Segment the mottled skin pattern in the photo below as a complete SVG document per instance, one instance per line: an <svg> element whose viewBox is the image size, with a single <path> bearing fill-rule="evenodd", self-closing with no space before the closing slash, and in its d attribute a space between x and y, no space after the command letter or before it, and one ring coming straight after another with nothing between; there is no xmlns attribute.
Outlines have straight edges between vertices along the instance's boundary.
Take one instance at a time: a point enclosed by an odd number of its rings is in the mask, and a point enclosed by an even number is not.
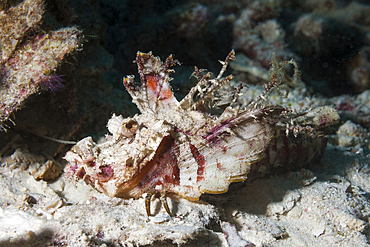
<svg viewBox="0 0 370 247"><path fill-rule="evenodd" d="M231 80L232 76L221 78L230 60L235 59L233 50L227 57L218 76L212 80L209 72L203 75L196 68L195 77L200 81L181 102L177 101L170 87L170 67L178 63L171 56L163 63L151 54L138 52L135 61L138 65L141 83L135 82L132 75L122 81L142 114L129 118L113 115L107 126L111 134L106 136L105 141L97 144L89 137L80 141L64 157L69 163L65 169L67 176L83 180L107 195L128 198L140 198L145 192L149 195L157 193L174 193L190 200L198 200L203 193L225 193L231 182L245 181L249 172L256 177L264 176L282 167L289 167L297 161L301 164L309 162L316 157L321 155L326 145L326 138L315 130L328 125L339 119L337 113L329 107L316 110L314 114L304 113L294 114L280 106L258 107L257 103L250 109L243 110L233 109L230 104L221 115L216 116L206 112L207 104L212 104L215 97L214 93ZM278 85L277 81L273 79L264 93ZM147 200L147 211L150 216L148 208L149 200ZM164 204L165 208L169 213L168 206Z"/></svg>

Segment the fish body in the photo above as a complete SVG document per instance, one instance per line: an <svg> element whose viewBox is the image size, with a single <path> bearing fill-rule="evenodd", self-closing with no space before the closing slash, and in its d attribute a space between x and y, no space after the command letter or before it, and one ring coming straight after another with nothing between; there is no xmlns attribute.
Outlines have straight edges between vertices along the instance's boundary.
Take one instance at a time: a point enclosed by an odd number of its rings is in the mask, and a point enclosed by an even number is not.
<svg viewBox="0 0 370 247"><path fill-rule="evenodd" d="M82 139L64 157L69 163L65 169L66 176L82 179L96 189L111 197L138 198L145 193L173 193L190 200L198 200L203 193L217 194L227 192L230 183L246 180L250 172L254 177L259 177L282 166L292 164L297 161L308 162L321 155L326 145L326 137L315 132L317 128L334 123L338 118L337 113L331 107L315 110L325 117L325 121L315 124L313 120L316 116L298 121L301 116L309 116L308 112L296 116L281 106L254 107L243 110L232 108L230 104L220 115L214 115L208 112L207 104L212 104L216 92L224 85L229 83L232 77L221 78L227 65L234 57L233 50L226 59L219 75L213 80L209 73L202 76L196 68L195 75L200 82L180 102L176 99L170 85L171 66L179 63L170 56L164 63L158 58L149 53L138 52L136 61L142 83L136 83L133 76L125 78L123 83L141 113L127 119L113 114L107 125L109 132L104 141L97 144L89 137ZM293 118L296 122L296 126L287 126ZM311 135L301 134L308 131ZM289 128L294 135L288 133Z"/></svg>

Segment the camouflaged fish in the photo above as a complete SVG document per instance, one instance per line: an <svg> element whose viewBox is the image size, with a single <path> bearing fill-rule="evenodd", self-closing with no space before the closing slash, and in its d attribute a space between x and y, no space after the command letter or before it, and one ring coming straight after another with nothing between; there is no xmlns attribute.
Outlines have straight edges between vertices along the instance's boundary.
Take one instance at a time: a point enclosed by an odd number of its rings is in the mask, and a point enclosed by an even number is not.
<svg viewBox="0 0 370 247"><path fill-rule="evenodd" d="M212 78L211 73L203 73L196 68L194 75L199 81L180 102L175 97L169 83L171 68L179 62L170 55L164 63L150 53L138 52L136 57L141 83L134 82L134 76L125 77L123 83L141 113L127 119L113 114L107 125L109 132L104 141L97 144L89 137L82 139L64 157L70 163L64 168L67 176L83 180L99 191L111 197L140 198L145 192L148 196L146 200L146 212L150 215L150 199L153 194L173 193L190 200L198 200L203 193L219 194L227 191L230 183L246 180L249 175L259 177L296 163L304 164L322 155L323 151L326 146L326 137L317 130L338 121L338 115L334 109L327 106L300 113L293 113L280 106L261 106L260 100L267 96L270 90L279 84L275 75L259 98L251 102L248 109L241 110L232 106L236 101L240 88L235 90L234 96L220 115L211 114L209 110L214 104L218 90L224 85L228 85L233 76L222 77L230 60L235 59L233 50L227 57L220 72L216 78ZM163 207L171 214L165 199Z"/></svg>

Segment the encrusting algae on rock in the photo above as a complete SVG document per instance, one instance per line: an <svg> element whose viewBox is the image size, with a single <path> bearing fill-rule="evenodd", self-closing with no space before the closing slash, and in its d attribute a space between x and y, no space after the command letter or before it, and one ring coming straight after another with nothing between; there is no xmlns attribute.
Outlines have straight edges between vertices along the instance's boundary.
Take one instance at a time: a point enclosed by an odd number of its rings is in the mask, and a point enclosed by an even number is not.
<svg viewBox="0 0 370 247"><path fill-rule="evenodd" d="M80 30L76 27L62 28L56 31L45 32L41 33L39 28L44 12L44 5L42 0L25 0L14 7L7 4L8 1L4 1L0 7L0 77L1 81L0 88L0 128L6 130L6 121L10 120L10 115L22 106L24 100L30 96L46 88L54 91L62 86L60 76L54 74L56 70L66 56L80 49L82 41L82 35Z"/></svg>
<svg viewBox="0 0 370 247"><path fill-rule="evenodd" d="M264 100L274 88L278 88L288 78L283 67L288 63L295 67L294 81L299 79L297 66L294 61L280 62L274 57L270 74L270 82L260 96L249 104L247 108L242 110L235 106L241 86L235 89L233 97L220 115L212 114L212 109L218 106L217 93L222 92L224 86L229 86L232 76L222 77L230 61L236 58L232 50L224 62L221 70L216 78L212 78L210 73L203 73L196 68L193 74L199 81L180 102L176 99L171 88L169 74L174 71L170 68L179 62L170 55L164 63L150 53L138 52L135 62L138 66L141 83L134 82L134 76L125 77L123 83L141 113L132 117L126 118L113 114L107 125L109 132L104 141L97 144L89 136L80 141L64 157L69 163L65 169L66 176L83 180L99 191L111 197L140 198L143 194L147 194L146 205L148 215L150 215L150 197L155 194L161 194L166 211L171 214L165 199L165 193L173 193L190 200L198 200L203 193L217 194L227 192L230 183L263 176L276 171L298 168L320 157L326 146L327 139L321 130L325 127L334 124L340 117L332 107L325 106L297 113L278 105L264 106Z"/></svg>

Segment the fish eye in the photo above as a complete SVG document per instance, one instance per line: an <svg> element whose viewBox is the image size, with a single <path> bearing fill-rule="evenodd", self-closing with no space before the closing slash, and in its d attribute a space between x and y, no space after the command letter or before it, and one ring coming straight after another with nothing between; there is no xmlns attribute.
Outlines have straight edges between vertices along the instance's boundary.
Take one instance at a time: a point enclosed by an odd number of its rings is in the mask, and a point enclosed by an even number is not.
<svg viewBox="0 0 370 247"><path fill-rule="evenodd" d="M138 127L138 125L136 121L132 119L130 119L125 123L123 124L122 129L122 135L123 135L127 137L131 137L135 135Z"/></svg>
<svg viewBox="0 0 370 247"><path fill-rule="evenodd" d="M125 126L127 129L131 129L133 126L131 122L127 123L126 122Z"/></svg>

